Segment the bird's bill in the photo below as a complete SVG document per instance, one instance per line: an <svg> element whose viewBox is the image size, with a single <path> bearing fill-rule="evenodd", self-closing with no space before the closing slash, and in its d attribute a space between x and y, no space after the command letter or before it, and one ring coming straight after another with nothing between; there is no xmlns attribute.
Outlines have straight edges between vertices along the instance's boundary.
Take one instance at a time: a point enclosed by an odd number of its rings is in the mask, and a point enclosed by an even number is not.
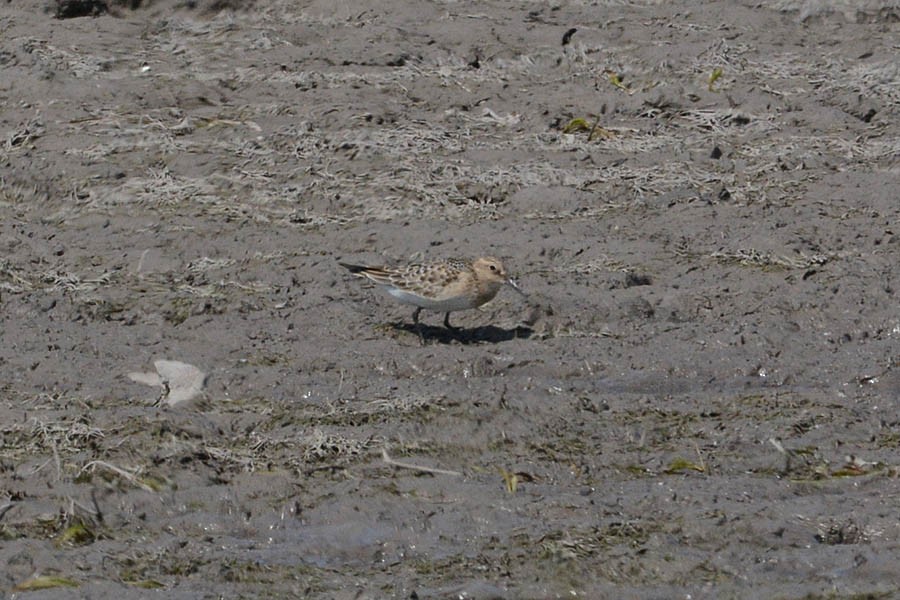
<svg viewBox="0 0 900 600"><path fill-rule="evenodd" d="M527 294L520 288L518 284L514 279L510 278L508 278L506 283L516 291L523 296L527 296Z"/></svg>

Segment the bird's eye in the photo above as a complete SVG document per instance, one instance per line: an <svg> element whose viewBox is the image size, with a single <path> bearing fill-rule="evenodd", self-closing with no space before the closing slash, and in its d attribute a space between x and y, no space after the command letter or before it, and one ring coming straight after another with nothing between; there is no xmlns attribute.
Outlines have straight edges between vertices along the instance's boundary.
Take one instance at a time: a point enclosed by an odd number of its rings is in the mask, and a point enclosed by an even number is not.
<svg viewBox="0 0 900 600"><path fill-rule="evenodd" d="M498 270L497 269L495 265L490 265L490 270L494 271Z"/></svg>

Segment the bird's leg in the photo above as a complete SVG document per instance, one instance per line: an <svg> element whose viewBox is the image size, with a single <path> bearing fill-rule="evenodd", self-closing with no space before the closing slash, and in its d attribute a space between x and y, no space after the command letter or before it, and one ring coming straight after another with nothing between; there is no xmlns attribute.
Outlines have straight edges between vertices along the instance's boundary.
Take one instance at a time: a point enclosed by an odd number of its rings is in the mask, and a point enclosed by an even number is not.
<svg viewBox="0 0 900 600"><path fill-rule="evenodd" d="M446 312L445 315L444 324L446 328L450 330L454 330L459 329L456 327L451 325L449 321L450 312Z"/></svg>
<svg viewBox="0 0 900 600"><path fill-rule="evenodd" d="M421 344L424 346L426 342L423 330L423 326L419 322L419 315L422 309L421 307L417 307L413 314L413 319L414 325L419 336Z"/></svg>

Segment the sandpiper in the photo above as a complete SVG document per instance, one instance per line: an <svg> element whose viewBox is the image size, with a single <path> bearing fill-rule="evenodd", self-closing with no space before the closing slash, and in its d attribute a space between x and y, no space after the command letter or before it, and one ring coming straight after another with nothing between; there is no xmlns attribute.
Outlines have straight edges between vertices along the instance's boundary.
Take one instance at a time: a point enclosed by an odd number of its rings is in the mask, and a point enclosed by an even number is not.
<svg viewBox="0 0 900 600"><path fill-rule="evenodd" d="M492 300L503 285L508 285L524 296L515 281L508 276L500 260L492 257L482 257L472 260L451 259L392 268L367 266L339 263L353 274L367 278L384 287L391 296L403 303L416 306L413 316L414 325L418 325L419 315L422 309L445 312L444 325L449 329L455 329L449 322L450 312L476 308Z"/></svg>

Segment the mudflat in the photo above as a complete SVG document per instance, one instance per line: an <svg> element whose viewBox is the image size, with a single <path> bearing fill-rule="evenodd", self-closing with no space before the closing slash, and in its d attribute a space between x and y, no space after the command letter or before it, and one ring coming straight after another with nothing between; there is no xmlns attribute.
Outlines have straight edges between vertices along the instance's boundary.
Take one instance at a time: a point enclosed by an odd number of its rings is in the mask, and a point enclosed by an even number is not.
<svg viewBox="0 0 900 600"><path fill-rule="evenodd" d="M900 7L897 2L763 2L287 1L84 3L92 16L71 17L28 0L9 0L0 14L0 597L166 598L888 598L900 593L900 458ZM422 328L412 327L411 310L346 272L337 263L388 264L483 255L498 256L529 297L504 290L484 308L453 314L458 331L444 330L440 313L422 312Z"/></svg>

